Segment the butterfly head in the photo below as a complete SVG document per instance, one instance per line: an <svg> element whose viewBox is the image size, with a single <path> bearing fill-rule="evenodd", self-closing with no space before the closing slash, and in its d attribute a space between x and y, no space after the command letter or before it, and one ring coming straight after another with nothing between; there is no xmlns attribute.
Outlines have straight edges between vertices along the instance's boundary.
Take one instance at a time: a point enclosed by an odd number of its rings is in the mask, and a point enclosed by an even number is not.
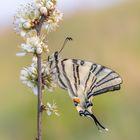
<svg viewBox="0 0 140 140"><path fill-rule="evenodd" d="M54 60L59 58L59 53L57 51L55 52L49 56L48 57L48 62L54 61Z"/></svg>
<svg viewBox="0 0 140 140"><path fill-rule="evenodd" d="M55 52L49 56L48 57L48 62L57 61L60 59L60 53L56 51L57 52Z"/></svg>

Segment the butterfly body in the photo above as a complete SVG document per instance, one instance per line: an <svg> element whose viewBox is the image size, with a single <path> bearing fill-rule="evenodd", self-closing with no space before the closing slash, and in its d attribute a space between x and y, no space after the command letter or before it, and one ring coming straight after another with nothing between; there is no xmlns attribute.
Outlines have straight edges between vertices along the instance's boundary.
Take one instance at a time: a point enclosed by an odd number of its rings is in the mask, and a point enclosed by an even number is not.
<svg viewBox="0 0 140 140"><path fill-rule="evenodd" d="M99 95L105 93L109 91L119 90L120 89L120 85L122 82L122 80L118 74L112 70L104 66L94 63L82 60L72 59L62 59L59 54L60 53L56 52L49 56L48 61L50 69L50 72L54 81L62 88L68 91L69 95L74 103L74 106L75 104L77 110L81 116L85 116L89 117L94 120L98 128L99 128L99 126L104 129L105 129L99 122L93 114L92 109L93 103L92 105L92 100L94 96Z"/></svg>

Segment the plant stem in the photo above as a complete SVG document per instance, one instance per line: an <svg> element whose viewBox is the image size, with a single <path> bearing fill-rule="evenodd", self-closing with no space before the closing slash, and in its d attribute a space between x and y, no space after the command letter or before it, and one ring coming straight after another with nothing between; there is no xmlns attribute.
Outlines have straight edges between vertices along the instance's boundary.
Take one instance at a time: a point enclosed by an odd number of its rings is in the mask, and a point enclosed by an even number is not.
<svg viewBox="0 0 140 140"><path fill-rule="evenodd" d="M41 117L42 109L41 111L42 103L42 78L41 71L41 67L42 61L41 63L42 57L41 59L41 54L37 54L37 64L38 78L38 85L37 83L38 89L38 94L37 99L38 97L37 102L38 102L37 105L37 135L36 140L42 140L41 124ZM44 21L45 20L45 16L42 16L39 22L36 26L35 28L37 32L37 35L40 36L41 29Z"/></svg>
<svg viewBox="0 0 140 140"><path fill-rule="evenodd" d="M41 71L41 55L37 55L37 62L38 76L38 96L37 111L37 138L35 139L40 140L42 139L41 128L41 113L42 99L42 86Z"/></svg>
<svg viewBox="0 0 140 140"><path fill-rule="evenodd" d="M43 15L42 16L38 24L37 23L35 30L36 28L37 34L39 37L40 35L40 34L43 23L47 18Z"/></svg>

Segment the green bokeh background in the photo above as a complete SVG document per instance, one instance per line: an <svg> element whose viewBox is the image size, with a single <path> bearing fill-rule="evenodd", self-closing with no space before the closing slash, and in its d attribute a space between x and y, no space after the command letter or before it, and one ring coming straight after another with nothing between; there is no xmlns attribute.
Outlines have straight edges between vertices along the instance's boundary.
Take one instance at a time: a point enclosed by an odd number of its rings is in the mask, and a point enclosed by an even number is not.
<svg viewBox="0 0 140 140"><path fill-rule="evenodd" d="M105 94L94 98L93 102L94 106L93 109L99 120L109 128L109 133L99 133L93 122L89 119L80 117L75 109L71 100L66 92L58 88L52 93L45 92L44 97L44 103L55 101L59 107L60 117L55 116L49 117L44 112L43 115L42 120L43 140L112 140L140 140L140 1L135 1L128 2L109 8L98 11L86 10L77 13L68 17L64 17L64 20L56 31L48 35L50 50L52 52L60 49L62 43L66 36L70 36L75 40L67 45L62 54L63 58L76 58L91 61L105 65L117 71L122 76L123 80L122 89L119 91ZM32 94L31 90L22 85L19 79L19 75L21 68L30 64L31 62L31 56L21 58L14 55L21 50L17 47L23 40L18 36L10 28L3 32L0 33L0 105L0 140L34 140L36 135L36 96Z"/></svg>

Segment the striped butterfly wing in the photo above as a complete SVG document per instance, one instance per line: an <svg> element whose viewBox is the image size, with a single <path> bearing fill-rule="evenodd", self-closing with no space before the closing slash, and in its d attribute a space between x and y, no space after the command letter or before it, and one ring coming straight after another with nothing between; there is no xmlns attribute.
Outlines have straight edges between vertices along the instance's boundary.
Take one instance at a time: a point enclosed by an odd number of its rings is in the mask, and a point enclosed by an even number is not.
<svg viewBox="0 0 140 140"><path fill-rule="evenodd" d="M93 107L92 101L92 97L98 95L105 93L109 91L119 90L120 89L120 85L122 82L122 81L119 75L114 71L104 66L97 64L93 64L93 63L81 60L71 59L65 59L61 61L62 71L62 75L63 77L69 93L71 97L72 97L75 104L76 108L80 115L81 116L85 116L91 118L95 123L98 129L100 130L101 127L103 129L107 131L109 130L103 126L98 120L95 116L92 111L92 105Z"/></svg>
<svg viewBox="0 0 140 140"><path fill-rule="evenodd" d="M109 91L119 90L120 89L120 85L122 82L121 78L120 77L117 73L110 69L104 66L97 64L93 64L93 63L81 60L71 59L65 59L61 61L62 69L65 81L66 84L72 95L77 96L83 96L80 94L84 94L89 100L90 97L105 93Z"/></svg>
<svg viewBox="0 0 140 140"><path fill-rule="evenodd" d="M95 123L99 130L101 128L108 130L102 125L100 123L95 116L92 111L92 97L98 95L105 93L109 91L112 91L120 89L120 85L122 81L120 77L117 73L110 69L104 66L86 61L74 59L61 59L57 56L59 55L54 55L55 60L51 61L55 63L54 64L50 62L53 68L52 67L52 72L55 77L54 79L57 79L57 82L60 87L66 90L68 90L68 92L70 96L73 100L77 110L81 116L85 116L91 118Z"/></svg>
<svg viewBox="0 0 140 140"><path fill-rule="evenodd" d="M94 78L93 79L92 84L89 85L89 88L85 89L87 90L87 95L88 99L93 96L99 95L107 92L112 91L118 90L120 89L120 85L122 82L122 80L120 76L114 71L104 66L97 64L93 64L93 68L90 69L94 69L89 73L93 73L94 74Z"/></svg>
<svg viewBox="0 0 140 140"><path fill-rule="evenodd" d="M85 84L87 77L88 79L88 74L91 66L92 64L91 62L87 62L82 60L70 59L63 59L59 64L59 68L60 68L62 73L61 76L70 94L72 98L75 97L80 97L80 99L83 95L85 96L87 95L84 95L85 91ZM88 82L88 84L90 80L89 78Z"/></svg>

